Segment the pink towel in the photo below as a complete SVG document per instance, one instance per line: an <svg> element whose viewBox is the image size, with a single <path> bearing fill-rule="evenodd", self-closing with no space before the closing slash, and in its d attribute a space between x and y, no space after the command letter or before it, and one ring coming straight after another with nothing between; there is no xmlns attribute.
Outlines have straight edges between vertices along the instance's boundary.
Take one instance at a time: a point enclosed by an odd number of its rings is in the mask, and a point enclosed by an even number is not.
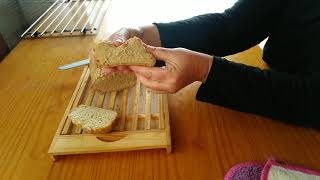
<svg viewBox="0 0 320 180"><path fill-rule="evenodd" d="M281 162L277 161L273 158L270 158L266 164L264 165L257 163L241 163L231 168L226 175L224 179L227 180L320 180L320 171L313 170L307 169L303 167L285 164Z"/></svg>

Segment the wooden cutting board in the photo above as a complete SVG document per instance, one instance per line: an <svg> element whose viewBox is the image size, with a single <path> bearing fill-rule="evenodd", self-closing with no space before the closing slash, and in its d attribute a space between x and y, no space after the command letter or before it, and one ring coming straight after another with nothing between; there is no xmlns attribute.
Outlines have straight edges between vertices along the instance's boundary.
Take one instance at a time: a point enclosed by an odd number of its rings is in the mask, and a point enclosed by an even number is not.
<svg viewBox="0 0 320 180"><path fill-rule="evenodd" d="M169 116L167 94L157 94L147 90L139 81L135 86L121 91L102 94L92 91L91 86L90 71L87 66L84 70L67 108L54 137L48 153L55 159L58 155L93 153L103 152L122 151L161 148L166 148L169 154L171 151L171 140ZM81 104L83 104L117 111L118 115L116 125L111 133L101 134L87 134L72 124L71 119L67 117L71 110Z"/></svg>

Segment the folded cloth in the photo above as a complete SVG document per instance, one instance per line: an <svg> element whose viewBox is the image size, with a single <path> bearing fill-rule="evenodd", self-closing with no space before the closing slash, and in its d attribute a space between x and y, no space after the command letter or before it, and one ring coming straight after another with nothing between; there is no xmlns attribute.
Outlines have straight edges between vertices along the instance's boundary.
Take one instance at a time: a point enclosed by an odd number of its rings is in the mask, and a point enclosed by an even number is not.
<svg viewBox="0 0 320 180"><path fill-rule="evenodd" d="M231 168L227 173L224 178L224 180L320 180L320 171L307 169L300 166L290 165L277 161L273 158L270 158L266 164L264 165L257 163L251 163L249 162L245 163L241 163Z"/></svg>
<svg viewBox="0 0 320 180"><path fill-rule="evenodd" d="M299 166L285 164L281 162L277 161L273 158L270 158L264 167L262 173L260 180L320 180L320 171L312 170Z"/></svg>

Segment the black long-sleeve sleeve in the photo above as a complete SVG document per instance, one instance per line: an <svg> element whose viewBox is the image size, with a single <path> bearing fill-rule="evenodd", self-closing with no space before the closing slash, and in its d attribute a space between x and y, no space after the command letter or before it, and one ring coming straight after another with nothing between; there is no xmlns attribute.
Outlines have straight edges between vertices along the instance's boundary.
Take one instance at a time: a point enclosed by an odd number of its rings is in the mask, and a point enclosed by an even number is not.
<svg viewBox="0 0 320 180"><path fill-rule="evenodd" d="M206 83L199 88L197 95L197 99L201 101L213 103L241 111L254 113L274 118L280 120L309 127L320 128L320 125L318 117L319 107L318 103L320 99L319 95L320 89L319 76L314 75L305 77L291 74L284 72L280 72L272 70L262 70L258 68L252 67L237 63L231 62L219 57L214 57L214 62Z"/></svg>
<svg viewBox="0 0 320 180"><path fill-rule="evenodd" d="M318 51L317 44L320 39L320 13L313 6L320 7L320 3L316 2L277 1L249 0L239 0L233 7L220 14L209 14L197 16L186 20L169 23L155 23L159 30L162 46L167 47L182 47L214 55L214 61L207 79L206 83L202 84L197 94L198 100L216 104L242 111L254 113L293 123L315 128L320 128L320 122L317 117L320 106L316 104L320 101L320 80ZM269 64L271 70L263 70L245 65L228 61L220 57L245 50L257 44L268 35L269 39L264 49L263 59Z"/></svg>
<svg viewBox="0 0 320 180"><path fill-rule="evenodd" d="M274 4L263 0L239 0L232 8L228 9L223 13L218 13L199 15L186 20L168 23L155 23L157 26L160 34L162 44L167 47L178 47L178 46L204 53L210 54L214 53L216 55L223 56L235 53L249 48L257 44L267 37L270 30L272 28L271 24L272 22L270 16L276 16L280 13L281 3Z"/></svg>

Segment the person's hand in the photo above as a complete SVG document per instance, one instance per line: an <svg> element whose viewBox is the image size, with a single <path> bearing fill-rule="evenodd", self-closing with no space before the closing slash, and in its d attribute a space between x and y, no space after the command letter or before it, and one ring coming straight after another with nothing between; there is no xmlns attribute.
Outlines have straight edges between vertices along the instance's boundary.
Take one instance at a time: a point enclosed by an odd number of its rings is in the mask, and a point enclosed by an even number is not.
<svg viewBox="0 0 320 180"><path fill-rule="evenodd" d="M206 78L212 65L213 57L209 55L197 52L182 48L177 48L171 49L159 47L156 47L145 45L147 51L151 53L156 59L163 60L167 65L163 67L155 67L133 66L128 66L136 75L138 80L148 88L155 91L166 93L164 92L174 93L178 91L184 87L196 81L204 81Z"/></svg>
<svg viewBox="0 0 320 180"><path fill-rule="evenodd" d="M112 42L115 46L119 46L126 41L131 38L135 36L141 39L144 43L155 46L159 47L161 44L159 32L156 26L152 24L150 25L143 26L136 28L122 28L117 31L110 36L107 40Z"/></svg>
<svg viewBox="0 0 320 180"><path fill-rule="evenodd" d="M110 36L108 37L107 41L111 41L117 48L119 46L129 39L135 36L141 39L142 39L143 35L143 30L138 28L121 28Z"/></svg>

